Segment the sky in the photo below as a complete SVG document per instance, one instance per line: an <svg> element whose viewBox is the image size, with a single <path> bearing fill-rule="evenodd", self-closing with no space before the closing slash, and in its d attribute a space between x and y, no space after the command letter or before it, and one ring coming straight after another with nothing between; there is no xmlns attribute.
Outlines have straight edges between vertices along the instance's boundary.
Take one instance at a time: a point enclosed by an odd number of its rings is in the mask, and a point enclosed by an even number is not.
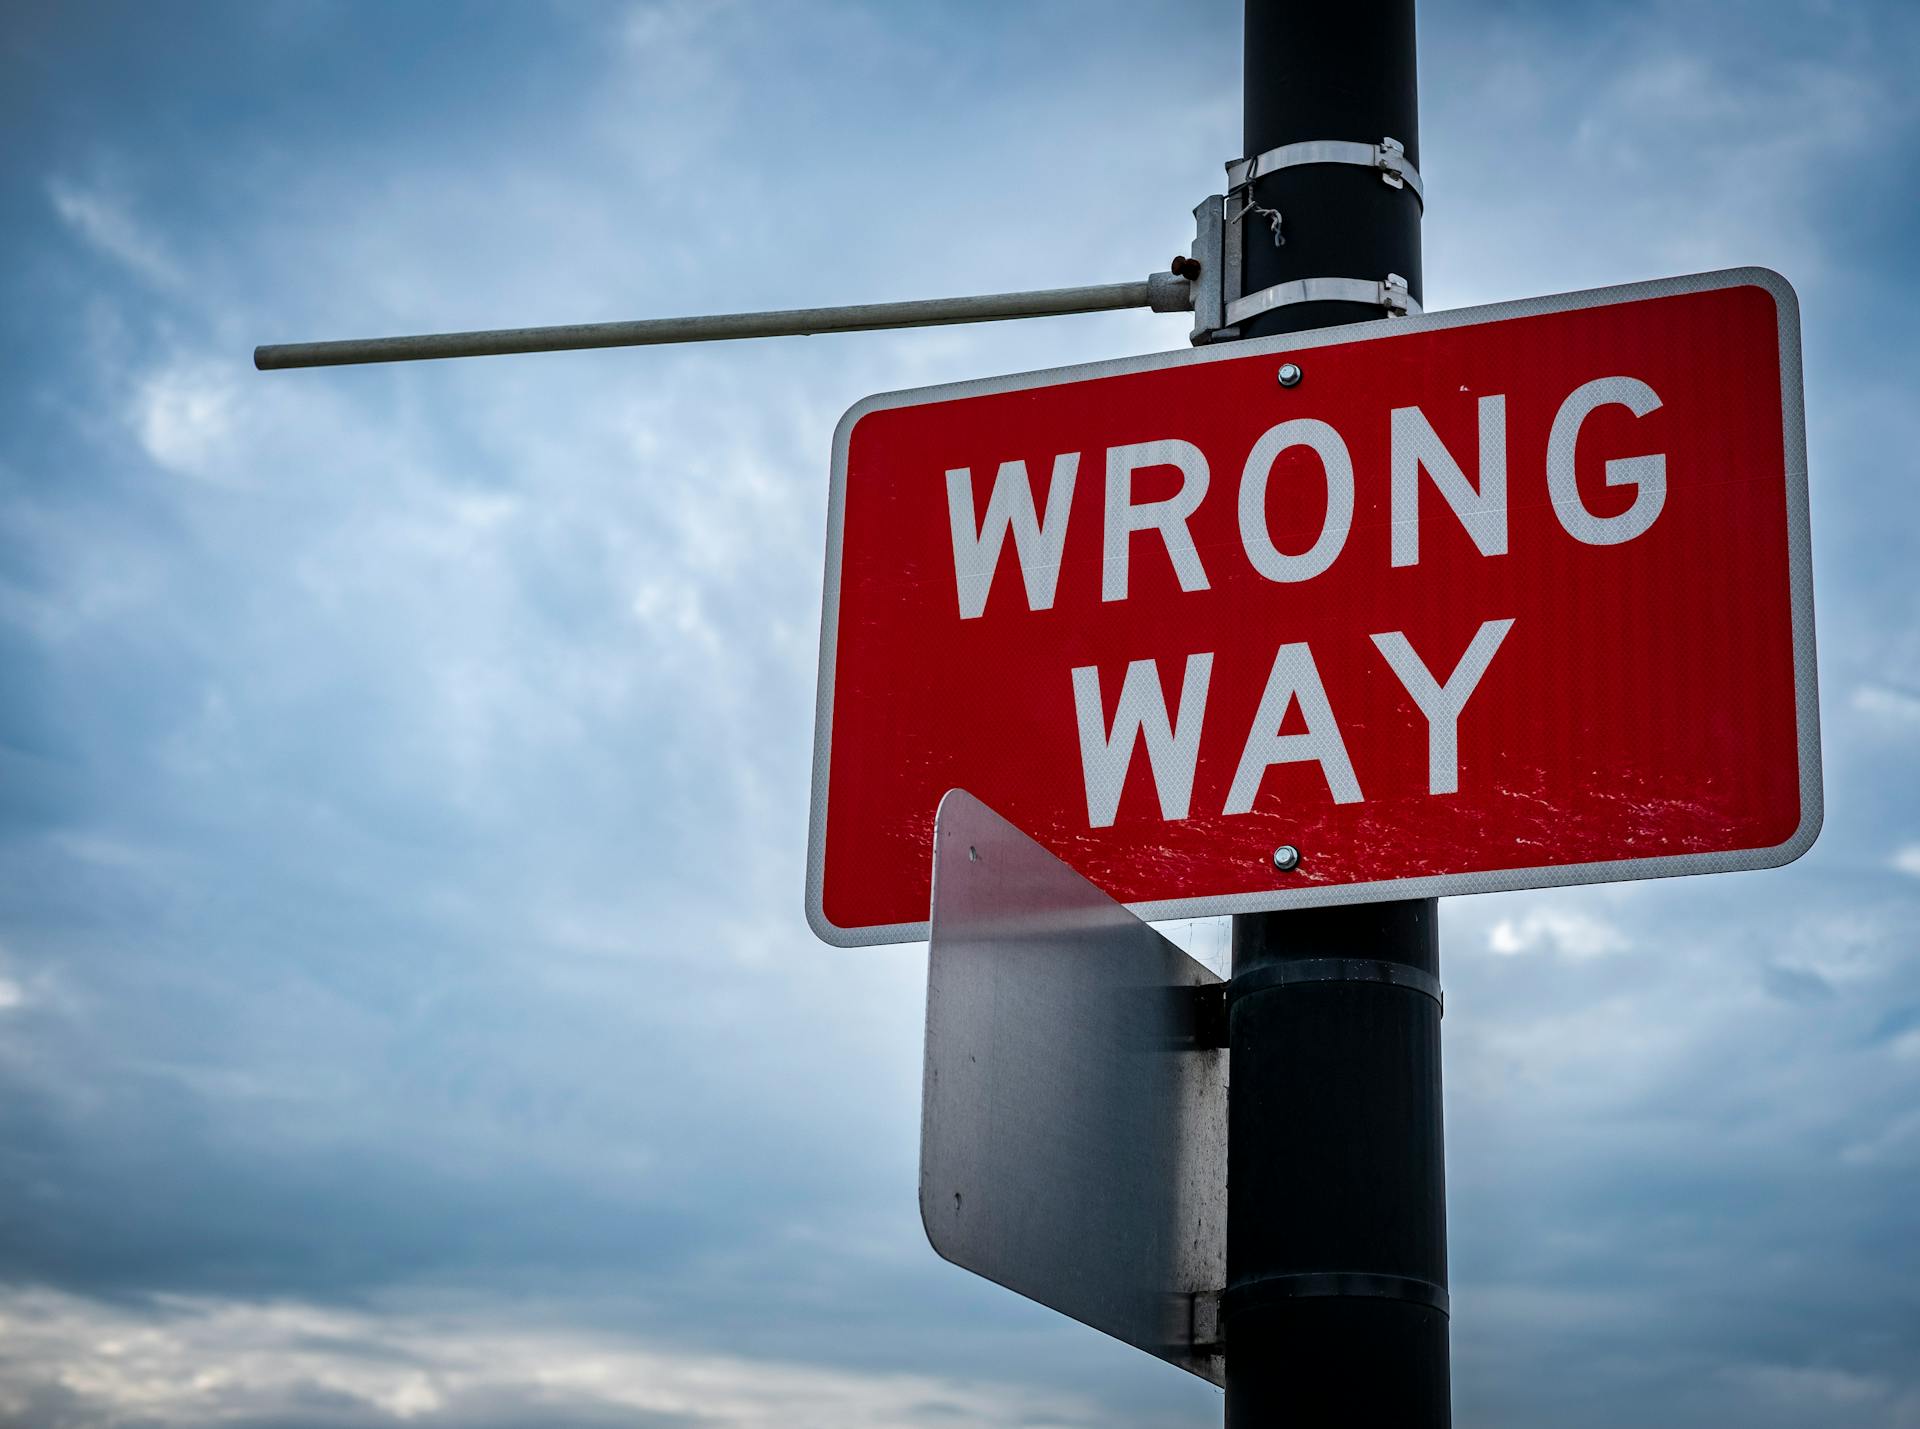
<svg viewBox="0 0 1920 1429"><path fill-rule="evenodd" d="M1182 347L1187 320L1142 313L880 334L278 374L251 370L255 342L893 299L1139 279L1180 249L1239 141L1239 15L1233 4L266 3L168 6L12 0L0 16L0 1423L354 1429L392 1425L1213 1425L1222 1409L1212 1387L939 1261L924 1241L915 1196L925 950L832 949L812 937L801 909L828 461L839 414L870 392ZM1785 273L1802 300L1827 814L1817 847L1785 870L1447 900L1441 912L1455 1415L1467 1425L1920 1426L1920 483L1912 229L1920 170L1920 13L1894 3L1426 3L1419 21L1429 310L1750 263ZM1224 924L1164 929L1221 968Z"/></svg>

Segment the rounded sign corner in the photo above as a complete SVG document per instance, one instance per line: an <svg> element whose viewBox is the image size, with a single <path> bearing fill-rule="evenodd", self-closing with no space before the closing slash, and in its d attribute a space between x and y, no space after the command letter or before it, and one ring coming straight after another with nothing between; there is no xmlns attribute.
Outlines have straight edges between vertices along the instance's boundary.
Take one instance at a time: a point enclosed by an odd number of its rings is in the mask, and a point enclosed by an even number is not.
<svg viewBox="0 0 1920 1429"><path fill-rule="evenodd" d="M964 1265L959 1253L942 1242L948 1227L945 1221L933 1213L930 1208L930 1185L923 1170L918 1192L918 1209L924 1233L931 1248L944 1260L957 1265Z"/></svg>
<svg viewBox="0 0 1920 1429"><path fill-rule="evenodd" d="M931 933L928 922L875 925L856 924L845 926L833 922L824 909L824 888L809 888L805 906L805 913L810 929L820 941L834 947L848 949L925 942Z"/></svg>
<svg viewBox="0 0 1920 1429"><path fill-rule="evenodd" d="M843 928L835 924L826 916L823 906L823 889L815 887L808 890L805 906L805 912L808 923L815 936L829 945L845 948L857 946L866 940L860 936L860 930Z"/></svg>
<svg viewBox="0 0 1920 1429"><path fill-rule="evenodd" d="M1726 271L1730 287L1752 287L1762 290L1772 298L1783 321L1790 316L1796 320L1799 312L1798 295L1790 281L1778 271L1762 266L1748 265Z"/></svg>
<svg viewBox="0 0 1920 1429"><path fill-rule="evenodd" d="M964 812L971 808L985 808L984 803L966 789L956 786L942 794L936 806L935 819L936 830L952 820L955 814Z"/></svg>
<svg viewBox="0 0 1920 1429"><path fill-rule="evenodd" d="M1768 868L1782 867L1795 862L1807 853L1817 841L1824 827L1824 800L1817 788L1813 797L1804 804L1801 820L1794 832L1787 840L1765 851L1767 859L1757 867Z"/></svg>
<svg viewBox="0 0 1920 1429"><path fill-rule="evenodd" d="M844 456L854 432L861 420L876 411L882 410L894 404L898 393L878 393L861 398L848 407L837 422L833 440L833 451Z"/></svg>

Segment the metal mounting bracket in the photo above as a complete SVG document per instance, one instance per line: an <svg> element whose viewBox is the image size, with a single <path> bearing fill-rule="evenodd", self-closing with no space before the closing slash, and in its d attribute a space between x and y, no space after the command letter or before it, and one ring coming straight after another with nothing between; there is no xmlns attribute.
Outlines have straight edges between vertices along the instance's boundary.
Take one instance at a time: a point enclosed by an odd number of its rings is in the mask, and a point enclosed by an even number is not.
<svg viewBox="0 0 1920 1429"><path fill-rule="evenodd" d="M1175 1050L1208 1050L1226 1048L1229 1044L1229 982L1220 982L1175 988L1175 995L1185 1005L1176 1011L1176 1024L1186 1035L1175 1043Z"/></svg>
<svg viewBox="0 0 1920 1429"><path fill-rule="evenodd" d="M1224 196L1215 193L1194 208L1195 237L1190 256L1197 269L1190 283L1194 321L1190 336L1193 346L1212 341L1214 333L1225 325L1224 305L1229 296L1225 281Z"/></svg>
<svg viewBox="0 0 1920 1429"><path fill-rule="evenodd" d="M1390 273L1378 280L1346 277L1298 278L1244 295L1245 219L1251 205L1230 203L1224 194L1208 195L1194 210L1195 238L1187 268L1194 319L1189 342L1197 346L1237 337L1240 324L1274 309L1302 302L1331 301L1367 304L1393 316L1417 315L1424 311L1402 276ZM1377 145L1332 141L1310 141L1281 147L1226 166L1232 190L1248 189L1255 178L1292 165L1331 162L1362 164L1377 169L1389 185L1411 187L1418 198L1423 192L1418 172L1406 162L1402 147L1388 138Z"/></svg>
<svg viewBox="0 0 1920 1429"><path fill-rule="evenodd" d="M1311 277L1284 282L1229 301L1225 306L1225 320L1230 327L1277 308L1304 302L1327 301L1353 302L1378 306L1393 316L1418 315L1424 310L1411 296L1406 279L1396 274L1389 274L1382 281L1340 277Z"/></svg>
<svg viewBox="0 0 1920 1429"><path fill-rule="evenodd" d="M1424 208L1424 188L1419 172L1407 159L1403 144L1388 136L1376 144L1337 140L1309 140L1281 146L1251 157L1227 163L1228 184L1235 189L1244 187L1256 179L1285 168L1311 164L1337 163L1364 167L1379 171L1382 182L1393 188L1410 188Z"/></svg>

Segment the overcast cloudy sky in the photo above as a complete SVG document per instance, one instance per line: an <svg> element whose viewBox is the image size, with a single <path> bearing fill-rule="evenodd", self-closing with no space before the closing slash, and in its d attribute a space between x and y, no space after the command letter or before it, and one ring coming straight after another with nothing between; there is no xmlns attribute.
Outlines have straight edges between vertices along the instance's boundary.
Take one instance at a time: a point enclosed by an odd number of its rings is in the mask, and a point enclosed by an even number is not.
<svg viewBox="0 0 1920 1429"><path fill-rule="evenodd" d="M868 392L1180 346L1186 321L1143 314L851 337L270 375L250 370L254 342L920 296L1137 278L1166 262L1239 141L1237 4L94 4L9 0L0 25L0 1422L12 1425L1210 1425L1222 1412L1213 1389L936 1260L914 1209L923 951L827 949L806 929L801 896L829 438L840 412ZM1443 913L1456 1406L1462 1425L1920 1425L1920 420L1914 240L1920 18L1905 4L1429 4L1420 21L1430 309L1746 263L1786 273L1802 299L1829 816L1815 851L1782 871L1451 901ZM1168 930L1219 963L1219 924Z"/></svg>

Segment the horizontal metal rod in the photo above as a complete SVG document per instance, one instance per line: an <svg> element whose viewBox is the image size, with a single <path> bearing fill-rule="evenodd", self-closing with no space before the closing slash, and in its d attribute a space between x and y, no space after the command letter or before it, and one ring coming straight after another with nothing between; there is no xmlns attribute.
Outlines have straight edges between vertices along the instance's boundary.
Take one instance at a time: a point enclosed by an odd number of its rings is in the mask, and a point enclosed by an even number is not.
<svg viewBox="0 0 1920 1429"><path fill-rule="evenodd" d="M1165 272L1137 282L950 298L789 310L256 346L255 367L264 370L799 335L978 322L1150 307L1157 311L1181 311L1192 306L1186 280Z"/></svg>

